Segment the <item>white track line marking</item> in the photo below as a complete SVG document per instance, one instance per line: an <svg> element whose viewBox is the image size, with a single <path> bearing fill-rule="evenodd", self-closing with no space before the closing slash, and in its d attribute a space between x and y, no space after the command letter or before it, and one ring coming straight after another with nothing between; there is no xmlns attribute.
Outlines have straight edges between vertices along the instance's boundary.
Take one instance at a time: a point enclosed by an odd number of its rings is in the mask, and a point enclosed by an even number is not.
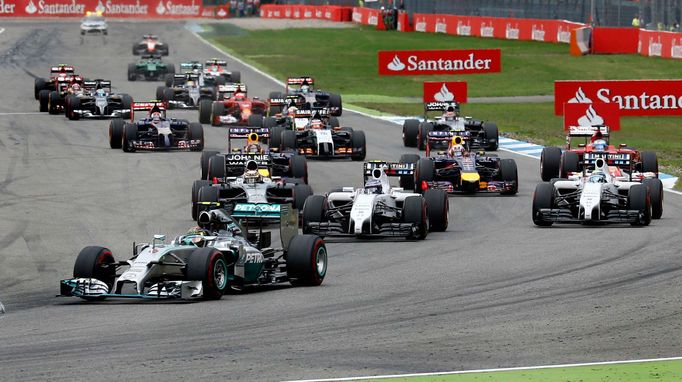
<svg viewBox="0 0 682 382"><path fill-rule="evenodd" d="M0 112L0 116L4 116L21 115L42 115L40 114L48 115L47 113L35 112Z"/></svg>
<svg viewBox="0 0 682 382"><path fill-rule="evenodd" d="M298 380L284 381L287 382L327 382L354 381L366 379L382 379L411 377L434 376L466 374L514 371L563 368L587 366L595 366L621 364L642 363L650 362L682 360L682 357L671 357L669 358L643 359L635 360L612 361L568 364L521 367L469 370L444 372L422 373L386 375L341 378L319 379Z"/></svg>
<svg viewBox="0 0 682 382"><path fill-rule="evenodd" d="M269 79L273 82L285 88L286 84L269 74L238 58L222 50L202 37L194 30L187 27L190 24L185 24L185 29L194 35L198 39L224 56L229 58L249 68L259 74ZM344 107L344 110L370 118L387 122L391 122L400 126L400 123L374 115ZM499 150L505 151L511 153L524 156L535 159L539 159L539 156L527 154L519 151L514 151L500 147ZM670 192L675 194L682 195L682 192L676 191L668 188L664 188L664 191Z"/></svg>
<svg viewBox="0 0 682 382"><path fill-rule="evenodd" d="M2 34L5 30L5 28L0 28L0 34Z"/></svg>

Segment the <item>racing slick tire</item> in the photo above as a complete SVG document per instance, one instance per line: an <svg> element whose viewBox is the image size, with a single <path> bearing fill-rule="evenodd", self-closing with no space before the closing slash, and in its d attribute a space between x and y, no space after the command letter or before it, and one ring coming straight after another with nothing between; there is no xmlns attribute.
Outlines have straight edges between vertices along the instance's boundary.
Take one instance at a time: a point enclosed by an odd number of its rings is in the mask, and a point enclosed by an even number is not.
<svg viewBox="0 0 682 382"><path fill-rule="evenodd" d="M427 208L425 199L421 196L407 196L404 201L402 211L402 218L404 223L418 223L418 230L407 237L409 239L414 239L421 240L425 239L428 233L428 229Z"/></svg>
<svg viewBox="0 0 682 382"><path fill-rule="evenodd" d="M310 195L305 201L302 211L302 229L304 234L309 234L311 230L307 223L320 223L326 221L327 200L326 196L320 195Z"/></svg>
<svg viewBox="0 0 682 382"><path fill-rule="evenodd" d="M419 129L417 146L419 150L425 150L428 143L428 133L432 131L433 131L433 124L429 122L424 122L419 124Z"/></svg>
<svg viewBox="0 0 682 382"><path fill-rule="evenodd" d="M137 48L137 44L134 44L132 47L132 54L136 56L140 54L136 48Z"/></svg>
<svg viewBox="0 0 682 382"><path fill-rule="evenodd" d="M429 231L434 232L442 232L447 230L449 219L449 199L447 194L445 191L438 189L428 189L424 191L423 195L426 202L429 221Z"/></svg>
<svg viewBox="0 0 682 382"><path fill-rule="evenodd" d="M79 253L74 264L73 275L74 278L93 278L103 282L108 285L110 293L114 283L116 275L116 267L112 265L115 261L111 251L108 248L96 246L85 246ZM102 299L100 298L86 298L89 299Z"/></svg>
<svg viewBox="0 0 682 382"><path fill-rule="evenodd" d="M332 116L329 121L331 126L331 127L336 128L336 127L340 127L340 123L337 117Z"/></svg>
<svg viewBox="0 0 682 382"><path fill-rule="evenodd" d="M164 75L164 79L165 87L172 87L174 84L174 73L168 73ZM158 95L158 90L157 93ZM157 98L159 98L158 96Z"/></svg>
<svg viewBox="0 0 682 382"><path fill-rule="evenodd" d="M203 298L209 300L219 300L228 288L228 266L223 254L215 248L209 247L195 249L187 259L185 280L190 281L202 281Z"/></svg>
<svg viewBox="0 0 682 382"><path fill-rule="evenodd" d="M404 121L403 125L402 136L403 142L405 147L417 147L420 125L420 121L416 119L409 119Z"/></svg>
<svg viewBox="0 0 682 382"><path fill-rule="evenodd" d="M285 130L285 127L281 126L276 126L272 128L270 136L269 145L270 148L275 148L279 149L281 145L282 135Z"/></svg>
<svg viewBox="0 0 682 382"><path fill-rule="evenodd" d="M49 93L48 102L48 113L51 114L58 114L58 110L57 106L61 100L61 98L60 94L56 91L52 91Z"/></svg>
<svg viewBox="0 0 682 382"><path fill-rule="evenodd" d="M566 151L562 153L560 163L560 172L559 177L564 178L568 178L569 173L576 172L580 171L579 164L579 159L577 153L570 151Z"/></svg>
<svg viewBox="0 0 682 382"><path fill-rule="evenodd" d="M510 191L501 192L501 195L514 195L518 193L518 172L516 162L512 159L501 159L499 165L500 177L502 181L509 182L514 182L515 186Z"/></svg>
<svg viewBox="0 0 682 382"><path fill-rule="evenodd" d="M219 200L219 189L210 185L204 186L199 189L197 197L197 203L217 203ZM201 212L209 210L212 207L209 205L202 205L198 204L196 210L196 216L198 217L201 213ZM218 208L215 205L214 208Z"/></svg>
<svg viewBox="0 0 682 382"><path fill-rule="evenodd" d="M175 67L173 63L168 63L166 66L166 73L174 75L175 73Z"/></svg>
<svg viewBox="0 0 682 382"><path fill-rule="evenodd" d="M329 97L329 104L330 108L338 108L330 115L338 117L342 115L342 99L340 95L338 94L330 94Z"/></svg>
<svg viewBox="0 0 682 382"><path fill-rule="evenodd" d="M207 180L194 180L192 187L192 204L191 213L192 219L196 221L199 215L197 203L199 200L199 192L203 187L207 186L211 187L211 182Z"/></svg>
<svg viewBox="0 0 682 382"><path fill-rule="evenodd" d="M207 179L210 180L214 178L224 178L226 175L225 161L225 157L220 155L215 155L210 157L208 161L208 166Z"/></svg>
<svg viewBox="0 0 682 382"><path fill-rule="evenodd" d="M410 175L400 176L399 181L399 185L405 190L413 190L415 185L414 178L414 174ZM412 163L416 165L420 158L419 154L402 154L399 160L399 163Z"/></svg>
<svg viewBox="0 0 682 382"><path fill-rule="evenodd" d="M435 169L434 163L431 159L427 158L420 158L415 168L414 179L414 188L415 192L420 193L424 191L422 185L423 182L429 182L433 181Z"/></svg>
<svg viewBox="0 0 682 382"><path fill-rule="evenodd" d="M484 123L483 128L485 139L484 150L489 151L496 151L499 146L499 133L497 125L494 123Z"/></svg>
<svg viewBox="0 0 682 382"><path fill-rule="evenodd" d="M663 209L663 196L664 198L663 186L661 180L657 178L650 178L642 180L642 184L648 188L651 202L651 207L652 211L651 215L652 219L659 219L662 217Z"/></svg>
<svg viewBox="0 0 682 382"><path fill-rule="evenodd" d="M136 81L137 79L137 69L136 64L132 63L131 63L129 64L128 65L127 76L129 81Z"/></svg>
<svg viewBox="0 0 682 382"><path fill-rule="evenodd" d="M191 140L200 140L201 143L198 146L190 148L190 151L203 151L204 145L204 132L203 127L200 123L196 122L190 122L188 130L188 138Z"/></svg>
<svg viewBox="0 0 682 382"><path fill-rule="evenodd" d="M351 159L354 161L361 161L365 159L367 150L366 149L366 139L364 131L354 131L351 138L352 144L353 153L351 155Z"/></svg>
<svg viewBox="0 0 682 382"><path fill-rule="evenodd" d="M293 198L294 200L293 207L299 211L303 210L306 199L313 194L312 186L305 184L294 185L293 194Z"/></svg>
<svg viewBox="0 0 682 382"><path fill-rule="evenodd" d="M252 114L248 116L247 125L250 127L262 127L263 123L263 115L257 114Z"/></svg>
<svg viewBox="0 0 682 382"><path fill-rule="evenodd" d="M161 101L164 100L164 92L167 87L165 86L157 86L155 94L157 100Z"/></svg>
<svg viewBox="0 0 682 382"><path fill-rule="evenodd" d="M219 154L219 152L217 151L203 151L200 159L201 177L202 180L209 180L208 175L208 167L210 158Z"/></svg>
<svg viewBox="0 0 682 382"><path fill-rule="evenodd" d="M634 226L646 226L650 224L652 216L651 199L649 191L646 185L638 185L640 184L631 186L628 195L628 209L639 211L640 217L637 222L630 223Z"/></svg>
<svg viewBox="0 0 682 382"><path fill-rule="evenodd" d="M327 271L327 251L325 243L323 239L316 235L303 234L294 236L289 244L286 254L286 271L291 284L295 286L319 286L323 281Z"/></svg>
<svg viewBox="0 0 682 382"><path fill-rule="evenodd" d="M272 117L264 117L263 120L262 127L265 128L270 129L270 131L277 125L277 121L276 118Z"/></svg>
<svg viewBox="0 0 682 382"><path fill-rule="evenodd" d="M648 151L644 151L640 153L640 157L642 166L642 172L652 172L658 174L658 165L657 156L655 152Z"/></svg>
<svg viewBox="0 0 682 382"><path fill-rule="evenodd" d="M34 95L36 100L38 100L40 91L46 89L46 83L45 79L41 78L36 78L34 81Z"/></svg>
<svg viewBox="0 0 682 382"><path fill-rule="evenodd" d="M174 100L175 94L174 90L170 88L165 88L163 91L163 96L162 100L166 103L166 108L170 110L174 108L172 103L168 101Z"/></svg>
<svg viewBox="0 0 682 382"><path fill-rule="evenodd" d="M232 71L230 75L230 82L236 83L240 83L241 81L241 75L240 71Z"/></svg>
<svg viewBox="0 0 682 382"><path fill-rule="evenodd" d="M211 125L214 126L221 126L220 122L219 117L224 115L225 113L225 107L223 103L221 102L213 102L211 108Z"/></svg>
<svg viewBox="0 0 682 382"><path fill-rule="evenodd" d="M308 184L308 174L307 159L302 155L293 155L289 160L289 165L290 169L291 177L297 179L302 179L304 184Z"/></svg>
<svg viewBox="0 0 682 382"><path fill-rule="evenodd" d="M132 145L132 141L136 140L138 135L137 126L133 124L129 123L124 123L123 132L122 147L121 147L124 152L135 152L136 150Z"/></svg>
<svg viewBox="0 0 682 382"><path fill-rule="evenodd" d="M126 94L122 94L121 97L121 101L122 109L126 109L129 111L126 113L121 114L121 117L125 119L130 118L131 118L132 114L133 110L132 112L133 99L130 95Z"/></svg>
<svg viewBox="0 0 682 382"><path fill-rule="evenodd" d="M42 112L48 112L49 97L50 91L48 90L41 90L39 93L39 111Z"/></svg>
<svg viewBox="0 0 682 382"><path fill-rule="evenodd" d="M125 122L121 119L114 119L110 122L109 129L109 134L110 148L115 149L121 149L122 145L124 129Z"/></svg>
<svg viewBox="0 0 682 382"><path fill-rule="evenodd" d="M536 186L532 201L532 219L535 225L548 227L552 225L552 221L543 220L540 215L540 209L546 209L553 208L555 196L555 189L553 184L549 182L542 182Z"/></svg>
<svg viewBox="0 0 682 382"><path fill-rule="evenodd" d="M294 131L288 130L284 130L281 135L280 150L281 151L283 152L289 150L296 150L296 134Z"/></svg>
<svg viewBox="0 0 682 382"><path fill-rule="evenodd" d="M65 104L65 113L66 117L70 120L78 120L81 116L73 111L80 108L80 98L75 95L68 95Z"/></svg>
<svg viewBox="0 0 682 382"><path fill-rule="evenodd" d="M557 147L546 147L542 149L540 161L540 165L541 177L543 181L548 181L559 176L560 170L562 152L561 148Z"/></svg>
<svg viewBox="0 0 682 382"><path fill-rule="evenodd" d="M224 85L226 84L226 80L224 76L220 75L215 77L214 78L214 82L216 86Z"/></svg>

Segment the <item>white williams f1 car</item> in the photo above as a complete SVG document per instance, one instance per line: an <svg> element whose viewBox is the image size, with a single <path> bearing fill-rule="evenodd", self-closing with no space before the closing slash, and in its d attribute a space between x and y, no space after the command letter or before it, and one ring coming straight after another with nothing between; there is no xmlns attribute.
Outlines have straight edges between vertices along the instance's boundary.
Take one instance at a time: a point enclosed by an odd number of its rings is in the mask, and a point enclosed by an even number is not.
<svg viewBox="0 0 682 382"><path fill-rule="evenodd" d="M649 225L652 218L652 204L660 205L662 201L662 193L653 193L649 191L657 188L659 179L645 179L642 183L617 179L611 172L611 169L603 158L598 158L595 162L595 170L591 172L575 173L567 179L561 178L554 179L550 182L544 182L537 185L533 198L532 209L532 218L534 223L539 226L550 226L554 223L600 224L617 223L629 223L633 225Z"/></svg>
<svg viewBox="0 0 682 382"><path fill-rule="evenodd" d="M446 231L448 224L448 196L443 190L433 189L426 190L423 195L405 191L401 188L391 188L388 176L405 176L414 172L414 163L392 163L373 161L364 164L365 187L361 188L346 187L330 192L327 196L317 195L308 196L303 207L303 232L316 234L322 236L395 236L413 239L424 239L429 231Z"/></svg>

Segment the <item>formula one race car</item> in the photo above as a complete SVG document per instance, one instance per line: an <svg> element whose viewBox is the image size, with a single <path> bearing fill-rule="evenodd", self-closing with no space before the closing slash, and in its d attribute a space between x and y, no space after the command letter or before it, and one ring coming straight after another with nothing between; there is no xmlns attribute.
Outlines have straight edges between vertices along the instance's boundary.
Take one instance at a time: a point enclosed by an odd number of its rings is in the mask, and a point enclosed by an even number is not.
<svg viewBox="0 0 682 382"><path fill-rule="evenodd" d="M80 31L80 35L93 34L99 34L108 35L108 26L106 21L101 12L92 12L88 11L85 17L81 20Z"/></svg>
<svg viewBox="0 0 682 382"><path fill-rule="evenodd" d="M366 154L366 141L364 132L348 127L340 127L336 118L330 117L328 109L310 110L296 110L292 127L279 125L272 128L270 147L285 152L290 151L311 157L326 159L350 158L355 161L365 160ZM308 116L307 123L298 119L306 115Z"/></svg>
<svg viewBox="0 0 682 382"><path fill-rule="evenodd" d="M199 110L199 120L203 123L210 123L214 126L232 125L236 125L258 127L262 127L263 123L263 117L266 112L267 105L257 97L249 98L246 92L246 87L242 84L236 84L238 88L229 97L210 102L208 100L202 101ZM224 98L230 92L222 92Z"/></svg>
<svg viewBox="0 0 682 382"><path fill-rule="evenodd" d="M140 60L135 63L128 64L128 81L134 81L141 79L152 81L158 81L163 79L168 75L173 75L175 72L175 68L173 64L164 62L159 55L149 54L143 54Z"/></svg>
<svg viewBox="0 0 682 382"><path fill-rule="evenodd" d="M142 40L140 42L133 44L132 51L132 55L154 54L162 56L169 56L169 49L168 45L160 41L157 35L148 34L143 36Z"/></svg>
<svg viewBox="0 0 682 382"><path fill-rule="evenodd" d="M66 96L65 105L65 114L68 119L75 120L82 118L130 118L132 110L133 99L127 94L111 94L111 82L100 79L88 80L83 82L83 92L79 94L71 94Z"/></svg>
<svg viewBox="0 0 682 382"><path fill-rule="evenodd" d="M52 67L51 70L50 77L46 79L44 78L36 78L34 81L34 91L35 99L39 101L39 94L41 90L53 91L57 89L57 84L60 82L65 82L67 77L72 77L76 76L74 67L68 65L62 64Z"/></svg>
<svg viewBox="0 0 682 382"><path fill-rule="evenodd" d="M82 249L76 260L72 278L60 281L60 295L78 297L87 300L101 300L107 298L172 299L219 299L229 290L240 291L246 286L285 283L315 286L322 283L327 271L327 251L323 239L313 235L298 235L297 215L288 206L270 205L243 205L235 207L231 217L225 210L217 209L202 213L198 222L200 226L190 229L187 234L178 236L169 244L165 244L165 235L155 235L151 244L145 243L133 244L133 255L129 260L117 262L109 249L97 246L89 246ZM281 248L271 248L271 232L248 230L234 218L240 218L244 222L259 222L265 214L277 216L281 222L280 230Z"/></svg>
<svg viewBox="0 0 682 382"><path fill-rule="evenodd" d="M407 119L403 124L403 142L406 147L418 147L421 151L426 149L428 133L431 131L440 131L451 132L455 135L460 136L467 139L472 149L479 150L493 151L497 150L499 143L498 129L495 123L474 119L471 117L461 117L459 104L455 102L432 102L424 104L425 110L424 119L421 121L417 119ZM434 119L429 119L429 112L438 111L443 113L441 116Z"/></svg>
<svg viewBox="0 0 682 382"><path fill-rule="evenodd" d="M447 193L438 189L428 189L422 195L390 186L388 176L409 176L414 170L414 163L393 163L375 161L364 163L365 186L361 188L345 187L340 190L333 191L326 195L313 195L308 197L303 208L303 232L316 234L322 236L399 236L414 239L424 239L429 231L446 231L448 224L448 215L449 205Z"/></svg>
<svg viewBox="0 0 682 382"><path fill-rule="evenodd" d="M226 70L227 62L225 61L214 58L206 61L203 70L203 75L207 78L214 78L217 85L228 83L241 83L241 75L239 71L232 71Z"/></svg>
<svg viewBox="0 0 682 382"><path fill-rule="evenodd" d="M480 192L499 193L503 195L515 195L518 191L518 175L516 163L513 159L501 159L496 156L487 155L482 151L471 151L468 142L463 138L448 131L430 131L428 136L427 157L416 160L416 157L410 160L416 162L414 178L415 192L421 192L433 188L442 189L449 193L471 193ZM437 152L435 156L431 156L431 146L442 144L443 141L447 142L446 150Z"/></svg>
<svg viewBox="0 0 682 382"><path fill-rule="evenodd" d="M82 94L83 90L83 77L76 75L73 76L59 77L56 83L56 90L41 90L39 94L39 110L42 112L49 112L49 114L58 114L64 112L65 108L65 101L68 96L74 94Z"/></svg>
<svg viewBox="0 0 682 382"><path fill-rule="evenodd" d="M534 193L532 207L532 218L534 223L539 226L550 226L554 223L604 224L613 223L629 223L633 225L649 225L652 218L652 205L656 206L662 210L662 192L653 194L649 191L661 186L659 179L646 179L641 183L637 182L621 181L612 175L613 171L604 158L597 158L594 163L594 171L583 170L583 172L571 174L568 179L555 179L550 182L543 182L537 185Z"/></svg>
<svg viewBox="0 0 682 382"><path fill-rule="evenodd" d="M332 116L342 116L342 100L340 95L313 89L314 78L305 76L307 77L289 77L287 81L285 93L277 91L270 92L269 98L268 102L270 106L270 115L278 114L282 112L287 98L293 96L299 96L303 102L298 108L309 109L327 108Z"/></svg>
<svg viewBox="0 0 682 382"><path fill-rule="evenodd" d="M149 112L146 116L133 123L128 123L121 119L115 119L111 121L109 128L110 148L115 149L120 148L125 152L133 152L137 150L179 150L202 151L204 144L204 136L202 124L181 119L166 118L165 105L159 101L151 101L144 103L133 103L133 112ZM133 115L130 120L135 120Z"/></svg>
<svg viewBox="0 0 682 382"><path fill-rule="evenodd" d="M593 169L594 160L598 157L605 158L609 166L615 166L626 174L631 176L631 181L641 181L647 178L657 178L659 172L656 152L645 151L641 152L622 143L617 147L609 144L609 130L607 126L572 126L568 130L566 150L562 152L560 147L544 147L541 155L541 176L544 182L557 177L565 178L572 172L580 172L584 169ZM585 139L584 143L578 144L577 147L572 147L572 139L581 137Z"/></svg>
<svg viewBox="0 0 682 382"><path fill-rule="evenodd" d="M216 90L214 86L205 86L201 80L199 75L190 73L178 74L174 75L173 87L158 86L156 92L157 98L164 101L169 109L179 108L180 109L198 109L200 101L205 101L212 102L216 96Z"/></svg>

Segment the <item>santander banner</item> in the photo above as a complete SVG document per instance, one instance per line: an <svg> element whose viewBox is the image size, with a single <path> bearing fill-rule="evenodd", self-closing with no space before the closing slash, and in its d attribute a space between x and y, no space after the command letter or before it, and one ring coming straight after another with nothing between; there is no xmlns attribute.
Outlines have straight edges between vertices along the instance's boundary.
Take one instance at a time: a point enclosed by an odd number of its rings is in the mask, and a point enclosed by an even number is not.
<svg viewBox="0 0 682 382"><path fill-rule="evenodd" d="M460 103L467 103L467 81L452 81L446 82L438 81L436 82L423 82L423 103L438 102L450 102L454 101Z"/></svg>
<svg viewBox="0 0 682 382"><path fill-rule="evenodd" d="M87 11L101 11L105 16L116 17L173 18L206 17L221 17L218 13L226 13L215 7L208 12L203 11L201 0L0 0L0 17L83 17Z"/></svg>
<svg viewBox="0 0 682 382"><path fill-rule="evenodd" d="M682 115L682 80L615 80L613 81L555 81L555 115L563 115L563 103L593 103L600 102L617 104L620 109L620 115L627 116Z"/></svg>
<svg viewBox="0 0 682 382"><path fill-rule="evenodd" d="M484 49L470 50L432 50L410 51L382 51L378 52L379 75L422 75L445 74L467 74L501 72L501 49Z"/></svg>
<svg viewBox="0 0 682 382"><path fill-rule="evenodd" d="M610 131L616 131L620 130L620 111L617 104L613 103L605 103L600 102L591 104L571 103L564 103L564 130L568 131L570 127L589 127L597 125L603 125L608 127Z"/></svg>

